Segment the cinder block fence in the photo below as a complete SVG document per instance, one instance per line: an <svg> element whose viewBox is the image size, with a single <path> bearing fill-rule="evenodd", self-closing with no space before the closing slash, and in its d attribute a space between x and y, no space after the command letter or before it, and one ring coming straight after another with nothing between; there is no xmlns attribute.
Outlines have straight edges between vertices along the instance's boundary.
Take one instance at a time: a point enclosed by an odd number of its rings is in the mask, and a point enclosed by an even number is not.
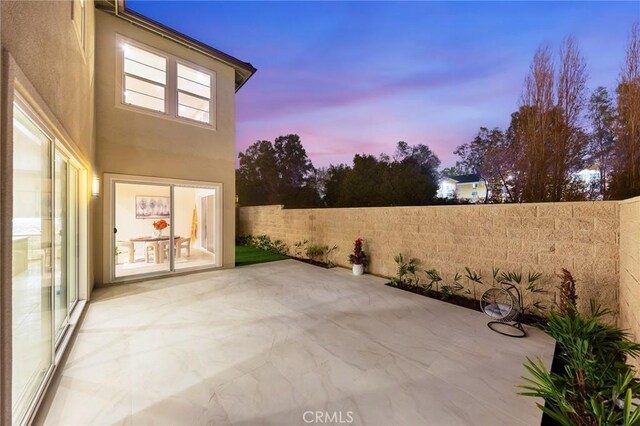
<svg viewBox="0 0 640 426"><path fill-rule="evenodd" d="M448 279L468 267L486 277L489 284L493 268L527 274L530 270L543 273L543 285L549 292L548 298L554 299L558 283L556 275L563 267L572 272L578 283L579 307L584 310L592 298L614 311L619 324L635 333L636 341L640 340L640 196L626 201L440 206L319 209L285 209L281 206L242 207L239 211L238 235L264 235L284 241L292 248L296 241L308 240L314 243L339 246L332 256L333 263L348 267L347 257L357 237L362 237L371 260L369 272L385 276L394 276L396 266L392 258L399 253L419 259L421 270L435 268Z"/></svg>

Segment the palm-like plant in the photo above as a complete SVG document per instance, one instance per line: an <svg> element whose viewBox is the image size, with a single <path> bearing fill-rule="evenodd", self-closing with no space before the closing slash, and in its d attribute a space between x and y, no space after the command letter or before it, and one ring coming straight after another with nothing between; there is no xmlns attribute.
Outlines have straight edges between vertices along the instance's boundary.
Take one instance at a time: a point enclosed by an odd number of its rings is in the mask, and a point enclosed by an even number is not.
<svg viewBox="0 0 640 426"><path fill-rule="evenodd" d="M640 381L634 377L634 369L626 363L628 357L640 356L640 344L630 341L626 333L618 328L603 323L604 317L612 313L592 302L590 315L581 315L573 304L569 304L565 313L551 313L544 331L557 340L560 350L560 357L564 364L564 370L560 373L549 372L539 359L536 363L528 358L525 367L532 377L525 378L526 384L521 386L523 395L544 398L546 406L538 404L539 408L556 421L564 426L640 425L640 407L632 400L640 396Z"/></svg>

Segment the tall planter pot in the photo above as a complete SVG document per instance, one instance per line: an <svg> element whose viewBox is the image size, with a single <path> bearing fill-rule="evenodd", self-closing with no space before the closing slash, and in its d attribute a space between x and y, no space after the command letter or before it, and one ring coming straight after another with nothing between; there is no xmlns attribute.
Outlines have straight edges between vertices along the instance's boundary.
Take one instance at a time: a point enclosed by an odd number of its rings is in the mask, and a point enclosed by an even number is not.
<svg viewBox="0 0 640 426"><path fill-rule="evenodd" d="M352 270L354 275L359 276L364 274L364 265L362 264L353 264L352 266Z"/></svg>

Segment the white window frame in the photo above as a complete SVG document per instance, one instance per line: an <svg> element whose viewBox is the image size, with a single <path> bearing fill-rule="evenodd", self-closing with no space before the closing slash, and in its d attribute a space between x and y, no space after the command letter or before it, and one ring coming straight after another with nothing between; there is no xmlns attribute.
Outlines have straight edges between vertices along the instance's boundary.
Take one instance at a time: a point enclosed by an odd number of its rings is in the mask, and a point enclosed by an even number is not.
<svg viewBox="0 0 640 426"><path fill-rule="evenodd" d="M223 237L224 229L223 205L224 199L223 184L220 182L187 180L158 177L104 173L104 191L103 214L105 219L103 230L103 283L120 283L138 281L143 278L179 275L187 272L213 270L222 268L224 264L224 241ZM175 199L174 192L175 187L195 187L215 190L216 201L214 207L214 218L215 240L214 244L216 255L214 264L202 265L179 269L175 268L174 250L170 244L170 259L169 270L118 277L116 277L115 263L113 254L116 247L114 229L117 225L116 220L116 183L138 184L142 185L146 184L168 186L170 190L171 208L169 223L174 223L175 210L173 204ZM170 237L174 238L174 228L170 227Z"/></svg>
<svg viewBox="0 0 640 426"><path fill-rule="evenodd" d="M70 344L74 329L79 323L90 294L89 284L90 280L89 271L89 201L87 180L90 166L72 146L66 134L61 133L58 123L53 119L52 114L48 109L43 109L43 101L31 91L25 87L26 80L22 81L15 80L13 90L13 99L10 105L17 105L28 118L51 141L50 156L51 178L49 183L51 195L48 214L53 224L55 217L55 184L53 174L56 151L64 156L67 161L78 169L78 197L76 201L78 208L78 252L79 256L77 260L77 301L72 305L68 305L65 329L61 335L57 337L52 311L52 321L50 330L52 341L52 363L47 369L45 376L27 410L22 421L21 425L28 425L33 423L38 410L58 368L64 355L70 348ZM54 308L54 276L50 278L52 297L49 307ZM52 268L54 264L54 251L52 248L49 255ZM51 235L55 232L52 226ZM20 73L20 80L24 76Z"/></svg>
<svg viewBox="0 0 640 426"><path fill-rule="evenodd" d="M175 104L176 118L182 120L186 120L204 125L213 126L216 114L215 111L216 106L215 95L216 73L213 71L193 63L177 58L176 57L174 69L175 67ZM201 99L205 99L200 96L190 92L178 89L178 73L177 68L178 64L195 70L209 76L210 80L209 116L209 122L207 123L186 117L179 116L179 105L178 94L181 92Z"/></svg>
<svg viewBox="0 0 640 426"><path fill-rule="evenodd" d="M159 50L120 34L116 34L116 79L115 102L116 107L179 122L185 124L201 127L210 130L217 130L217 76L215 71L178 57ZM143 107L126 103L124 99L125 76L124 69L124 52L123 48L126 44L131 45L157 55L164 57L167 61L165 93L165 111L161 112ZM209 107L210 118L208 123L186 117L179 116L178 111L177 67L178 63L210 76L211 82L210 109ZM185 93L194 96L190 92Z"/></svg>
<svg viewBox="0 0 640 426"><path fill-rule="evenodd" d="M134 109L164 116L169 115L168 108L170 95L171 91L169 86L170 78L170 64L169 57L164 53L137 42L127 39L122 39L117 43L118 49L118 70L120 86L115 95L119 98L119 103L123 106ZM130 75L125 72L124 65L125 45L130 45L158 56L164 58L166 62L165 81L163 86L165 91L164 102L164 111L161 111L125 102L125 80L127 75L141 81L158 86L160 83L146 79L146 78L132 74Z"/></svg>

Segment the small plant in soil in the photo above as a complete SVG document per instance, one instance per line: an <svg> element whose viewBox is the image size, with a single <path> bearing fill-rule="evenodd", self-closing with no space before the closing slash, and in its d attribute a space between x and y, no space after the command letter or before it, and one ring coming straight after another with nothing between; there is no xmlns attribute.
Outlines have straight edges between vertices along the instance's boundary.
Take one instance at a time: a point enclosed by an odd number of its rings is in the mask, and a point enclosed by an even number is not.
<svg viewBox="0 0 640 426"><path fill-rule="evenodd" d="M338 249L338 245L333 245L333 246L329 248L325 251L324 258L324 262L326 263L327 267L332 268L336 266L334 262L331 260L331 256L334 251Z"/></svg>
<svg viewBox="0 0 640 426"><path fill-rule="evenodd" d="M441 288L441 295L442 299L446 299L451 297L451 296L463 294L469 294L471 293L469 289L465 289L461 282L462 276L460 273L456 272L451 282L443 284L440 288Z"/></svg>
<svg viewBox="0 0 640 426"><path fill-rule="evenodd" d="M558 309L560 314L568 314L570 311L572 306L577 306L576 283L572 275L568 270L563 268L562 273L557 275L561 281L559 288L560 291Z"/></svg>
<svg viewBox="0 0 640 426"><path fill-rule="evenodd" d="M534 299L532 295L539 294L543 294L548 293L539 284L542 274L538 272L532 272L530 271L527 276L525 284L522 274L513 272L500 272L499 281L515 285L521 291L523 312L532 315L538 315L543 312L547 311L548 307L539 300Z"/></svg>
<svg viewBox="0 0 640 426"><path fill-rule="evenodd" d="M299 258L303 258L303 254L306 252L306 247L309 242L308 240L302 240L294 243L294 247L293 256Z"/></svg>
<svg viewBox="0 0 640 426"><path fill-rule="evenodd" d="M391 282L397 286L400 283L411 286L413 285L418 286L420 281L417 274L418 260L417 258L412 258L406 259L402 253L400 253L393 258L397 266L397 270L396 277L391 278Z"/></svg>
<svg viewBox="0 0 640 426"><path fill-rule="evenodd" d="M305 252L306 256L311 260L318 262L322 260L325 254L328 250L328 245L312 244L306 247Z"/></svg>

